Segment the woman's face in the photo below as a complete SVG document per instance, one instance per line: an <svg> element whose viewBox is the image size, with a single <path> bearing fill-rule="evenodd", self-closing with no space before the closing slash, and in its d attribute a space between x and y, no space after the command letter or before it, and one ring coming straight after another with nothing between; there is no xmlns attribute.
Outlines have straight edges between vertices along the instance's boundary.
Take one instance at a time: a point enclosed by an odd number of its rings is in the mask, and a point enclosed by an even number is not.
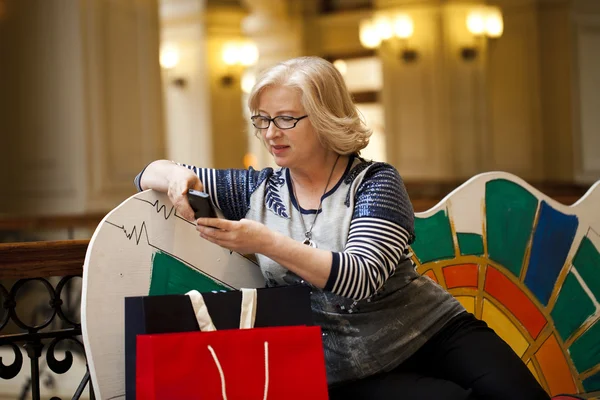
<svg viewBox="0 0 600 400"><path fill-rule="evenodd" d="M325 149L320 142L308 116L298 121L295 127L290 129L279 129L272 120L269 127L260 131L263 140L278 166L291 168L308 166L312 158L320 153L326 153ZM301 103L300 93L294 89L282 86L266 88L260 96L258 114L270 118L274 118L278 116L286 116L298 118L303 117L306 113Z"/></svg>

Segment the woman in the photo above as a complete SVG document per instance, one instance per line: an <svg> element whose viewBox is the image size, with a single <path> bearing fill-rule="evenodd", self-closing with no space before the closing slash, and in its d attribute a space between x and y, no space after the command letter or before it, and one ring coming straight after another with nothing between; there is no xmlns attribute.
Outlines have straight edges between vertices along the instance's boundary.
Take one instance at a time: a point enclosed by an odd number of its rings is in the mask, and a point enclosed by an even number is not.
<svg viewBox="0 0 600 400"><path fill-rule="evenodd" d="M258 80L249 98L253 126L280 168L260 170L211 170L161 160L151 163L136 179L139 190L152 189L167 193L181 214L192 221L193 215L185 197L189 188L205 191L227 219L197 219L197 228L202 238L231 250L246 254L255 252L268 286L304 283L313 285L312 308L316 323L321 326L331 397L351 399L456 399L548 399L547 395L515 353L483 323L467 312L452 296L431 280L417 273L407 250L414 237L414 213L400 175L391 165L363 160L357 155L368 144L371 131L362 123L341 75L328 61L314 57L303 57L284 62L265 72Z"/></svg>

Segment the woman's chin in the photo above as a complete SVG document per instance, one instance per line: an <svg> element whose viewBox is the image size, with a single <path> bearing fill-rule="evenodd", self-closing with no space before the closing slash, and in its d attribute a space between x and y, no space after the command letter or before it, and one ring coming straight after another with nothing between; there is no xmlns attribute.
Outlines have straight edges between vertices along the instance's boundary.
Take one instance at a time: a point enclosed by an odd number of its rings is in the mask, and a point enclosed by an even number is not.
<svg viewBox="0 0 600 400"><path fill-rule="evenodd" d="M275 164L280 167L289 167L289 161L287 157L278 156L273 154L272 154Z"/></svg>

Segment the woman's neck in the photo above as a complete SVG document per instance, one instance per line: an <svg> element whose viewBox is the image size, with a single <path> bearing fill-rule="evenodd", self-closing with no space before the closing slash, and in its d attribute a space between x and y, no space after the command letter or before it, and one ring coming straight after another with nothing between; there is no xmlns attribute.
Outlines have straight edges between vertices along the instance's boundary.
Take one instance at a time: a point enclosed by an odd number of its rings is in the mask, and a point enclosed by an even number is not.
<svg viewBox="0 0 600 400"><path fill-rule="evenodd" d="M345 171L348 159L348 156L342 156L332 152L326 156L324 160L321 162L311 164L310 168L290 168L290 175L296 190L299 197L312 197L316 195L320 198L323 194L335 186Z"/></svg>

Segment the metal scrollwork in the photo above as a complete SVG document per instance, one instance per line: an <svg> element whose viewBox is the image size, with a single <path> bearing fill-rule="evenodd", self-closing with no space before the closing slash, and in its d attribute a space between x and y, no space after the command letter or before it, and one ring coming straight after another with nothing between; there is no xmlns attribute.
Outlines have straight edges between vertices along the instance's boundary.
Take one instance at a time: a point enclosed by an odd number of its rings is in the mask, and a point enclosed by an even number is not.
<svg viewBox="0 0 600 400"><path fill-rule="evenodd" d="M55 297L55 291L52 285L45 278L29 278L19 280L14 284L9 294L10 305L13 306L8 309L10 317L17 326L31 333L41 330L50 324L56 315L56 308L54 308L52 313L43 323L34 326L27 324L20 319L16 311L16 302L17 296L26 283L36 281L41 282L48 291L51 299L50 303L53 304Z"/></svg>
<svg viewBox="0 0 600 400"><path fill-rule="evenodd" d="M22 396L31 391L31 399L40 400L40 374L50 371L60 375L70 370L74 363L74 353L85 357L84 346L78 338L81 334L81 324L76 321L80 302L80 293L72 291L73 275L60 278L55 288L49 279L41 278L30 278L17 280L9 290L0 283L0 299L2 299L0 311L0 347L10 347L14 353L14 361L9 365L5 365L0 356L0 379L13 379L18 375L24 364L22 347L30 358L31 370L31 377L23 391ZM36 290L33 298L38 300L42 296L49 301L27 309L27 315L17 314L17 301L28 294L31 299L32 289L28 282L39 282L44 289L41 296ZM85 388L90 386L90 397L94 398L90 383L90 374L87 370L72 399L79 399ZM45 362L48 368L44 371L44 367L40 368L40 359L44 348L46 349ZM2 332L8 328L14 330L15 326L21 331L8 334ZM64 356L60 361L56 356L57 351L64 351ZM57 345L63 349L57 350Z"/></svg>
<svg viewBox="0 0 600 400"><path fill-rule="evenodd" d="M23 363L23 359L22 354L18 346L13 343L6 344L11 347L14 352L15 358L12 364L7 366L3 364L2 357L0 357L0 378L8 380L14 378L20 371L22 367Z"/></svg>
<svg viewBox="0 0 600 400"><path fill-rule="evenodd" d="M71 351L65 349L65 358L60 361L56 359L55 354L56 345L63 341L69 341L77 345L83 355L84 353L84 349L83 345L80 341L73 337L65 337L63 338L54 338L50 343L47 350L46 356L46 360L49 368L53 371L58 374L62 374L68 371L71 367L73 363L73 355Z"/></svg>
<svg viewBox="0 0 600 400"><path fill-rule="evenodd" d="M0 321L0 333L8 323L10 316L9 312L7 310L10 308L15 306L9 300L9 293L6 289L1 283L0 286L0 295L3 300L2 305L4 310L5 310Z"/></svg>
<svg viewBox="0 0 600 400"><path fill-rule="evenodd" d="M56 290L56 298L54 306L55 306L60 319L64 321L70 325L74 327L80 328L81 324L73 321L69 318L63 310L63 301L61 297L63 290L67 284L71 282L71 280L76 276L66 276L61 279L57 285Z"/></svg>

